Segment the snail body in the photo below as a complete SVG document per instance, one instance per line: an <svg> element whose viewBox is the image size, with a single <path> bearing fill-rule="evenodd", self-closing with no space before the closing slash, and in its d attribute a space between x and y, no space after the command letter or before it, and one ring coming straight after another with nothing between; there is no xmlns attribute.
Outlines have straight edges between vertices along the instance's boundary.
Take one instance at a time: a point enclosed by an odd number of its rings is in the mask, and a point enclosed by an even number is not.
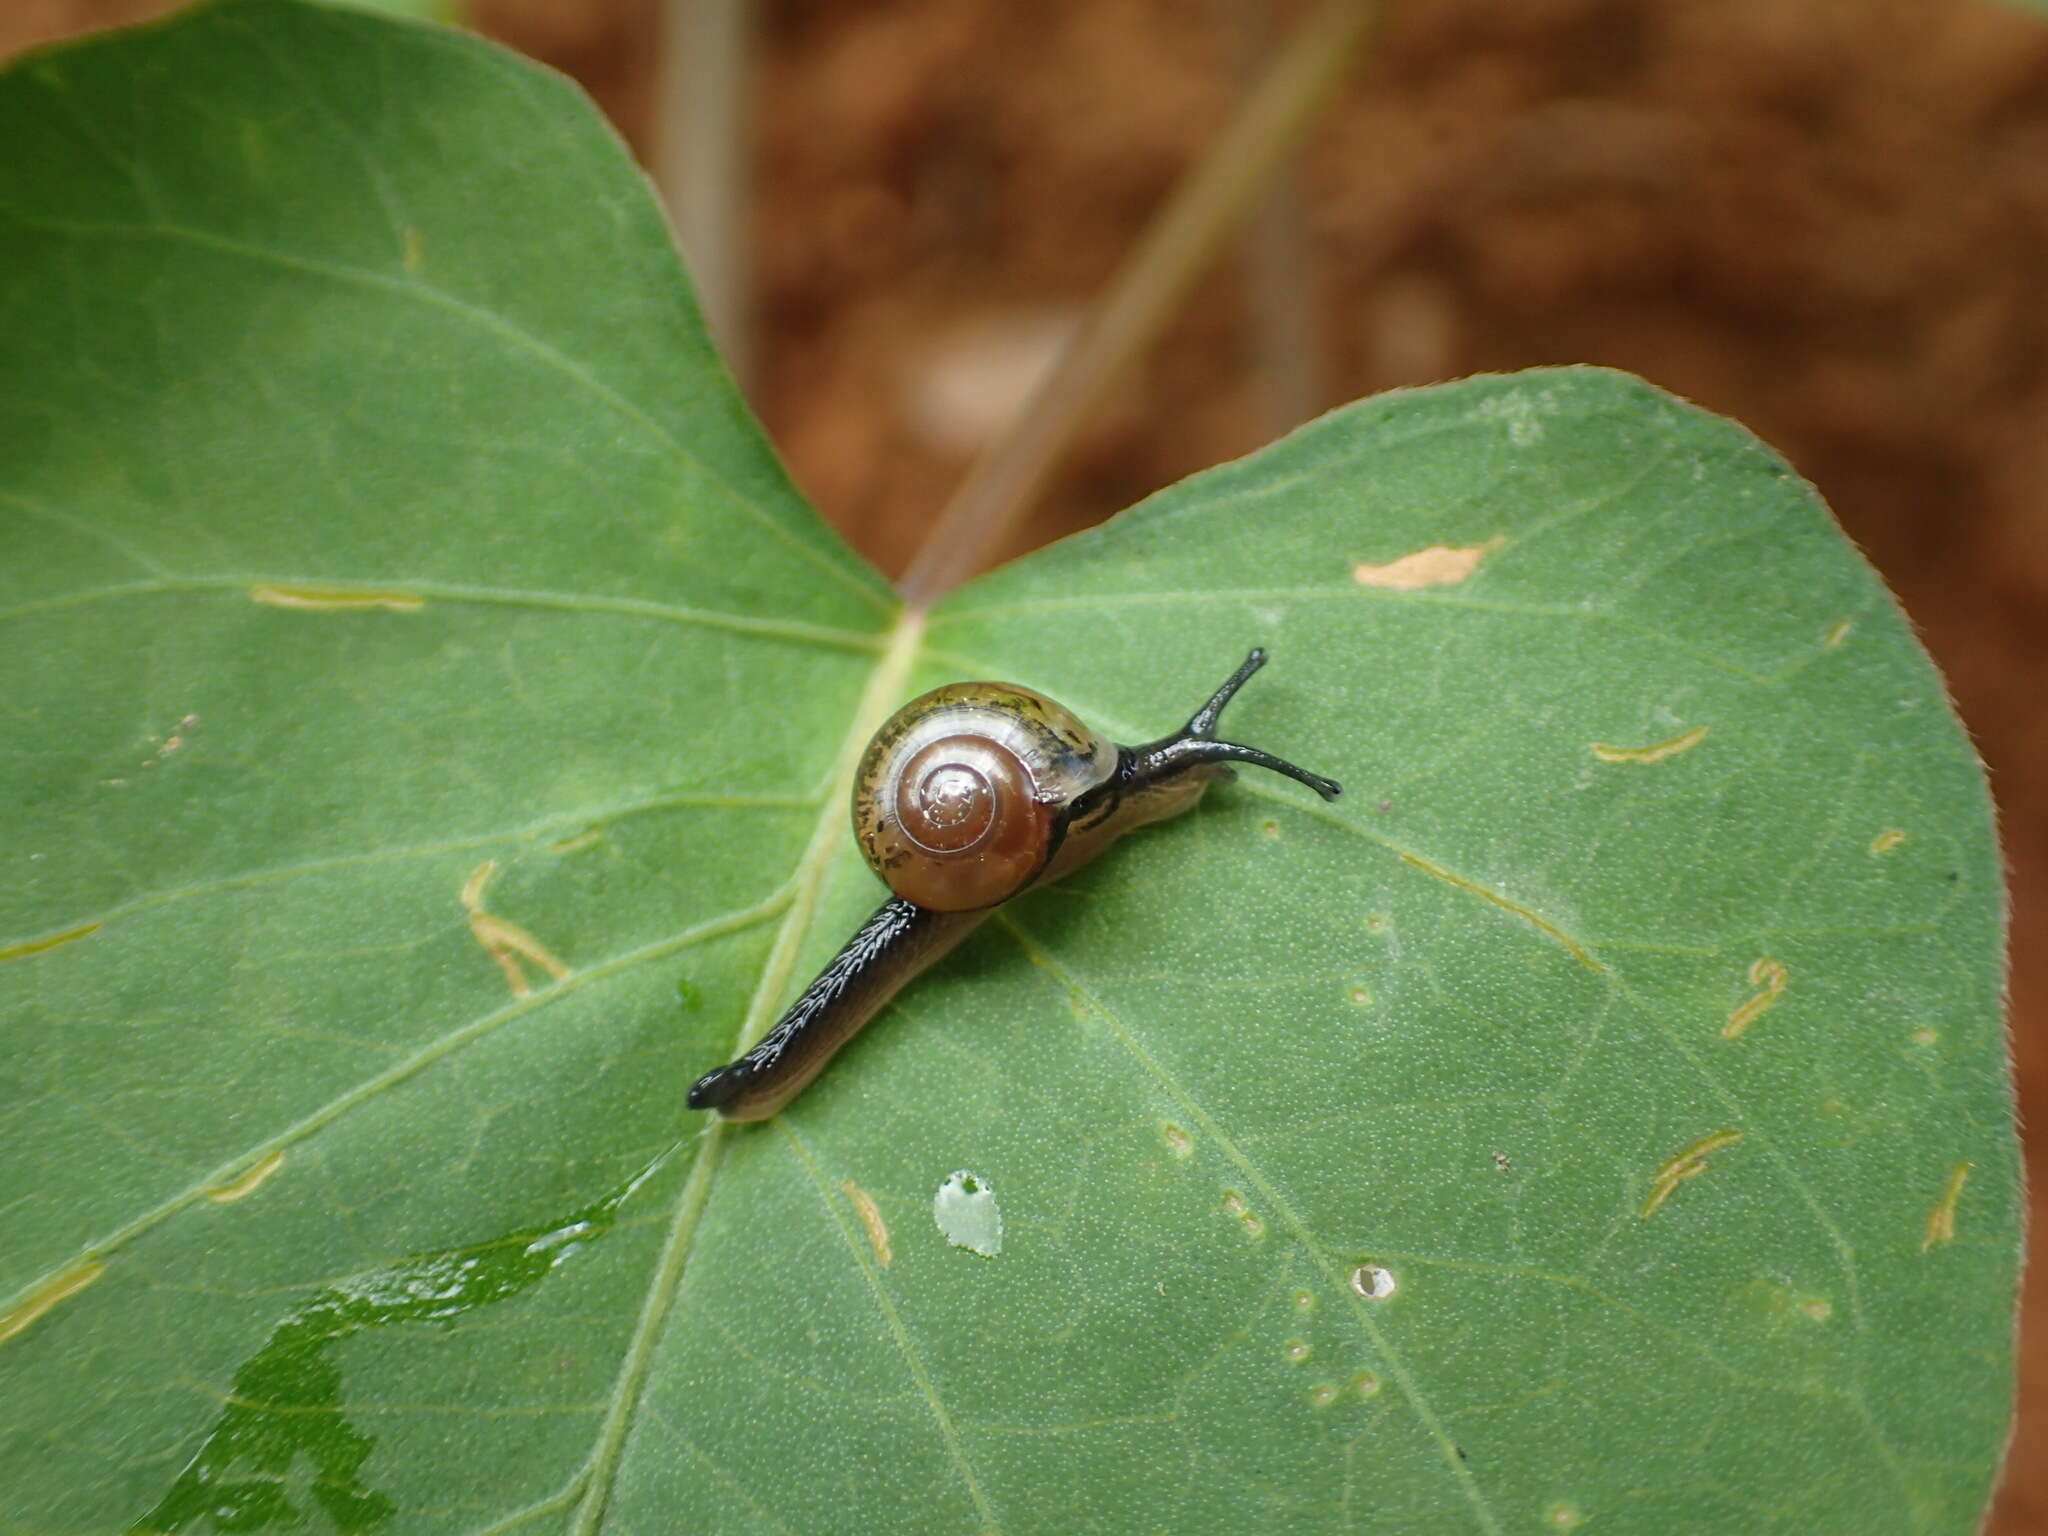
<svg viewBox="0 0 2048 1536"><path fill-rule="evenodd" d="M948 952L1006 900L1079 868L1132 829L1182 813L1237 762L1267 767L1335 799L1341 786L1259 750L1213 737L1222 707L1266 659L1258 648L1178 733L1139 747L1121 746L1098 735L1060 704L1018 685L981 682L951 684L915 698L884 723L866 749L855 776L851 812L856 841L893 893L764 1037L742 1057L701 1077L688 1092L688 1106L743 1120L767 1118L803 1089L847 1041L908 982Z"/></svg>

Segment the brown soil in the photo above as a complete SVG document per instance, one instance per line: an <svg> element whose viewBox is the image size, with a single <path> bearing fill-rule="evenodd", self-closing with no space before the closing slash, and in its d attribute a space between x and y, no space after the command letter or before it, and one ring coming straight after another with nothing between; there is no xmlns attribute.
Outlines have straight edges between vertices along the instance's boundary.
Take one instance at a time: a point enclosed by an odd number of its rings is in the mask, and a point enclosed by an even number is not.
<svg viewBox="0 0 2048 1536"><path fill-rule="evenodd" d="M2048 610L2048 26L2016 11L1952 0L1399 0L1357 81L1319 130L1299 177L1306 335L1292 390L1317 410L1389 386L1560 361L1615 363L1747 423L1818 484L1921 626L1992 769L2014 881L2013 1025L2024 1104L2048 1120L2048 714L2038 701ZM886 570L899 569L1032 356L1111 271L1162 194L1224 119L1238 91L1241 19L1258 0L1070 0L974 5L957 0L784 0L761 11L752 259L758 406L801 483L851 540ZM1252 449L1301 412L1261 371L1256 306L1234 260L1211 279L1157 355L1126 385L1032 522L1024 548L1100 518L1199 467ZM636 143L645 144L655 97L655 0L478 0L484 28L582 77ZM2039 1329L2024 1336L2021 1429L1993 1531L2048 1530L2048 1348ZM149 0L14 0L0 12L0 56L35 38L165 9ZM2031 1316L2048 1304L2048 1272L2037 1264L2027 1288ZM2038 1200L2048 1151L2037 1136L2028 1150Z"/></svg>

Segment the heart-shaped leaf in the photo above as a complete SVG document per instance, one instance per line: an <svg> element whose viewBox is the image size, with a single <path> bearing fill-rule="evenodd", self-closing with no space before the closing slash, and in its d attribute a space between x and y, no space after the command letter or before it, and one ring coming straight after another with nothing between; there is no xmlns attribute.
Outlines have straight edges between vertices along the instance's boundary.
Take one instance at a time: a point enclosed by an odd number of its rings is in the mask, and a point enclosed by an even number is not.
<svg viewBox="0 0 2048 1536"><path fill-rule="evenodd" d="M8 1530L699 1530L1972 1529L2007 1430L2018 1183L1999 1014L2001 897L1981 772L1907 626L1805 486L1743 432L1614 373L1568 369L1379 398L908 616L791 490L711 354L650 198L617 144L567 86L480 43L367 15L251 0L25 62L0 82L0 635L6 648L0 1070L0 1513ZM1256 642L1275 657L1229 712L1229 731L1346 782L1337 804L1251 772L1065 882L1020 898L911 989L779 1120L729 1127L682 1111L683 1088L767 1022L880 897L844 826L851 763L879 715L924 685L980 673L1037 686L1126 742L1169 731Z"/></svg>

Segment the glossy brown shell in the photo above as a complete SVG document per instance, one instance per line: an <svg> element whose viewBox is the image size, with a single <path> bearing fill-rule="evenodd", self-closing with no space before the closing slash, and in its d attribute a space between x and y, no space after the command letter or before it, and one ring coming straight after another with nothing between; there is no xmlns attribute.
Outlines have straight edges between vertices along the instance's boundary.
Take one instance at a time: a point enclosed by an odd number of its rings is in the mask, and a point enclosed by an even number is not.
<svg viewBox="0 0 2048 1536"><path fill-rule="evenodd" d="M854 832L868 862L897 895L932 911L966 911L998 905L1028 886L1046 865L1061 815L1073 798L1107 779L1116 768L1118 748L1093 733L1061 705L1017 685L983 682L950 684L913 700L884 724L866 749L856 777L852 803Z"/></svg>

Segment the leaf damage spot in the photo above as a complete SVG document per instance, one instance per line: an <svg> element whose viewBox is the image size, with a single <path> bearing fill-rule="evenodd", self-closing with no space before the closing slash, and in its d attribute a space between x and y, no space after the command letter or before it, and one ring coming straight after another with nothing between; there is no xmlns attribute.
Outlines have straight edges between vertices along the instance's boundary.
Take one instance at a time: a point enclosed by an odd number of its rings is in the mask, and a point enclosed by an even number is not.
<svg viewBox="0 0 2048 1536"><path fill-rule="evenodd" d="M1298 1365L1306 1362L1313 1355L1312 1347L1305 1341L1298 1339L1288 1340L1283 1349L1283 1358L1290 1364Z"/></svg>
<svg viewBox="0 0 2048 1536"><path fill-rule="evenodd" d="M260 604L299 611L355 611L382 610L395 613L416 613L426 605L423 598L401 591L369 588L259 584L249 587L249 598Z"/></svg>
<svg viewBox="0 0 2048 1536"><path fill-rule="evenodd" d="M469 924L474 938L498 964L515 999L530 996L532 989L519 962L521 957L545 970L557 982L569 977L571 969L524 928L486 912L482 905L483 891L497 870L496 860L487 860L469 875L459 899L469 915Z"/></svg>
<svg viewBox="0 0 2048 1536"><path fill-rule="evenodd" d="M1381 1382L1376 1374L1366 1371L1353 1378L1351 1385L1361 1398L1370 1398L1378 1394L1381 1389Z"/></svg>
<svg viewBox="0 0 2048 1536"><path fill-rule="evenodd" d="M1785 990L1789 979L1786 967L1769 956L1761 956L1751 963L1747 973L1749 984L1760 989L1731 1012L1720 1032L1722 1038L1731 1040L1739 1037L1773 1006Z"/></svg>
<svg viewBox="0 0 2048 1536"><path fill-rule="evenodd" d="M36 956L88 937L100 931L102 924L96 921L80 925L49 936L0 947L0 963Z"/></svg>
<svg viewBox="0 0 2048 1536"><path fill-rule="evenodd" d="M403 233L402 264L407 273L418 273L424 265L424 237L418 226L407 225Z"/></svg>
<svg viewBox="0 0 2048 1536"><path fill-rule="evenodd" d="M20 1302L0 1315L0 1345L21 1333L60 1303L96 1282L106 1271L105 1263L97 1259L85 1259L68 1266L34 1289Z"/></svg>
<svg viewBox="0 0 2048 1536"><path fill-rule="evenodd" d="M549 844L549 851L558 854L567 854L581 851L599 842L605 836L601 828L591 828L580 834Z"/></svg>
<svg viewBox="0 0 2048 1536"><path fill-rule="evenodd" d="M1222 1202L1222 1210L1238 1220L1248 1237L1255 1239L1263 1238L1266 1232L1266 1225L1261 1217L1250 1208L1240 1193L1234 1190L1226 1190Z"/></svg>
<svg viewBox="0 0 2048 1536"><path fill-rule="evenodd" d="M153 749L151 755L140 762L138 768L147 770L172 757L185 748L201 723L198 714L186 713L167 736L160 737L151 732L146 738Z"/></svg>
<svg viewBox="0 0 2048 1536"><path fill-rule="evenodd" d="M1310 1392L1310 1400L1312 1407L1319 1410L1328 1408L1336 1402L1340 1394L1337 1388L1326 1383L1317 1386Z"/></svg>
<svg viewBox="0 0 2048 1536"><path fill-rule="evenodd" d="M1953 1165L1939 1198L1927 1216L1921 1249L1923 1253L1937 1246L1946 1245L1954 1240L1957 1207L1967 1179L1974 1165L1967 1160Z"/></svg>
<svg viewBox="0 0 2048 1536"><path fill-rule="evenodd" d="M1902 830L1895 828L1886 828L1870 844L1869 852L1873 855L1883 855L1907 841L1907 834Z"/></svg>
<svg viewBox="0 0 2048 1536"><path fill-rule="evenodd" d="M1522 919L1564 947L1573 958L1590 970L1605 973L1609 968L1590 954L1585 947L1562 930L1526 907L1477 883L1455 874L1415 854L1404 851L1399 855L1403 861L1431 876L1474 895Z"/></svg>
<svg viewBox="0 0 2048 1536"><path fill-rule="evenodd" d="M1799 1302L1799 1309L1804 1316L1816 1324L1824 1324L1832 1318L1832 1305L1823 1298L1809 1298Z"/></svg>
<svg viewBox="0 0 2048 1536"><path fill-rule="evenodd" d="M1707 1171L1706 1157L1716 1151L1739 1142L1745 1133L1737 1129L1729 1129L1707 1135L1691 1143L1660 1166L1653 1178L1651 1190L1639 1212L1639 1218L1647 1219L1660 1208L1680 1184Z"/></svg>
<svg viewBox="0 0 2048 1536"><path fill-rule="evenodd" d="M1362 562L1354 564L1351 575L1358 585L1398 591L1411 591L1463 582L1476 571L1486 557L1507 543L1505 536L1497 536L1481 545L1460 547L1433 545L1378 565Z"/></svg>
<svg viewBox="0 0 2048 1536"><path fill-rule="evenodd" d="M1348 1282L1353 1292L1362 1299L1370 1301L1384 1300L1392 1296L1398 1288L1398 1281L1392 1271L1376 1263L1365 1262L1355 1266L1349 1273Z"/></svg>
<svg viewBox="0 0 2048 1536"><path fill-rule="evenodd" d="M869 1242L881 1267L890 1268L893 1258L888 1228L873 1198L850 1179L842 1182L842 1189L866 1231Z"/></svg>
<svg viewBox="0 0 2048 1536"><path fill-rule="evenodd" d="M1352 1004L1359 1007L1369 1007L1373 1001L1373 996L1369 988L1362 984L1351 986L1347 995Z"/></svg>
<svg viewBox="0 0 2048 1536"><path fill-rule="evenodd" d="M1844 642L1854 627L1854 620L1845 617L1837 620L1830 626L1823 639L1824 647L1831 649L1838 647Z"/></svg>
<svg viewBox="0 0 2048 1536"><path fill-rule="evenodd" d="M1170 1151L1175 1158L1185 1159L1191 1156L1193 1151L1193 1139L1185 1130L1173 1123L1165 1123L1162 1128L1162 1135Z"/></svg>
<svg viewBox="0 0 2048 1536"><path fill-rule="evenodd" d="M284 1164L286 1153L280 1148L272 1151L231 1180L204 1188L202 1192L207 1199L217 1204L230 1204L241 1200L253 1193Z"/></svg>
<svg viewBox="0 0 2048 1536"><path fill-rule="evenodd" d="M943 1181L934 1198L933 1211L935 1222L949 1243L987 1257L997 1256L1002 1248L1003 1226L994 1191L987 1181L967 1170L956 1170Z"/></svg>
<svg viewBox="0 0 2048 1536"><path fill-rule="evenodd" d="M1314 1310L1316 1303L1316 1299L1313 1293L1305 1288L1295 1291L1292 1300L1297 1310L1303 1313L1308 1313Z"/></svg>
<svg viewBox="0 0 2048 1536"><path fill-rule="evenodd" d="M1562 1503L1550 1507L1545 1513L1545 1522L1555 1530L1564 1531L1574 1530L1583 1523L1583 1516L1576 1508Z"/></svg>
<svg viewBox="0 0 2048 1536"><path fill-rule="evenodd" d="M1596 742L1590 744L1591 753L1602 762L1650 764L1661 762L1690 750L1706 738L1710 727L1696 726L1663 742L1641 747L1627 748Z"/></svg>

